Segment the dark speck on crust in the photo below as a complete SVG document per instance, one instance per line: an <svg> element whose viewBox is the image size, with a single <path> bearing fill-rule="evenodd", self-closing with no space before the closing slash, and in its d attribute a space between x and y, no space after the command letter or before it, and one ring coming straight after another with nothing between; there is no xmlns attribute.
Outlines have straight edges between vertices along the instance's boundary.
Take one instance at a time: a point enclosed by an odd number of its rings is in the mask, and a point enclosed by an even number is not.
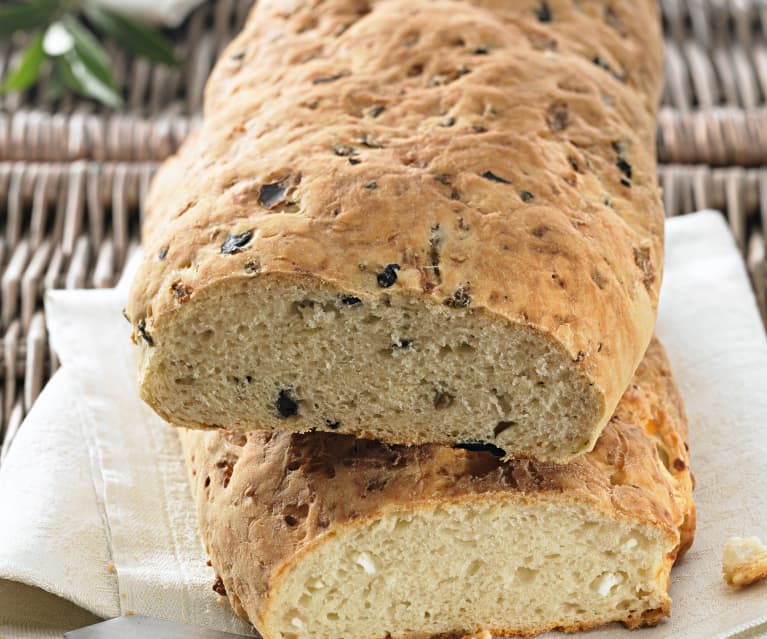
<svg viewBox="0 0 767 639"><path fill-rule="evenodd" d="M333 150L333 154L344 157L358 155L358 151L350 145L342 144L334 144Z"/></svg>
<svg viewBox="0 0 767 639"><path fill-rule="evenodd" d="M504 184L512 184L503 178L496 175L492 171L487 171L482 174L482 178L496 182Z"/></svg>
<svg viewBox="0 0 767 639"><path fill-rule="evenodd" d="M617 161L616 165L621 171L625 176L626 178L631 179L632 175L632 167L625 159L621 158Z"/></svg>
<svg viewBox="0 0 767 639"><path fill-rule="evenodd" d="M566 102L560 101L556 101L551 104L547 110L546 118L549 129L554 133L558 133L564 130L569 124L569 108Z"/></svg>
<svg viewBox="0 0 767 639"><path fill-rule="evenodd" d="M247 230L242 233L233 235L229 234L221 246L220 251L223 254L232 254L239 253L243 247L249 243L252 238L252 230Z"/></svg>
<svg viewBox="0 0 767 639"><path fill-rule="evenodd" d="M373 118L377 118L385 109L386 108L382 105L375 105L368 111L369 115Z"/></svg>
<svg viewBox="0 0 767 639"><path fill-rule="evenodd" d="M525 190L520 193L520 195L521 199L525 202L529 202L533 200L534 199L534 195L530 192Z"/></svg>
<svg viewBox="0 0 767 639"><path fill-rule="evenodd" d="M382 288L390 288L397 280L397 271L401 268L399 264L388 264L383 271L377 274L377 279L378 285Z"/></svg>
<svg viewBox="0 0 767 639"><path fill-rule="evenodd" d="M175 298L179 303L184 303L190 300L192 289L186 285L179 281L174 281L171 286L171 291Z"/></svg>
<svg viewBox="0 0 767 639"><path fill-rule="evenodd" d="M550 8L545 0L541 4L539 8L536 12L536 16L540 22L550 22L552 18Z"/></svg>
<svg viewBox="0 0 767 639"><path fill-rule="evenodd" d="M461 287L456 289L451 297L446 299L444 304L452 308L463 308L468 307L471 303L472 299L468 291L468 288Z"/></svg>
<svg viewBox="0 0 767 639"><path fill-rule="evenodd" d="M600 56L595 56L592 60L593 63L607 72L611 75L617 80L622 82L626 82L626 73L624 72L619 73L615 71L605 59Z"/></svg>
<svg viewBox="0 0 767 639"><path fill-rule="evenodd" d="M168 244L162 248L160 250L157 255L157 259L160 260L164 260L167 255L169 248Z"/></svg>
<svg viewBox="0 0 767 639"><path fill-rule="evenodd" d="M376 140L373 136L368 133L365 133L359 142L368 148L375 149L379 149L383 148L383 144Z"/></svg>
<svg viewBox="0 0 767 639"><path fill-rule="evenodd" d="M249 274L255 274L259 273L261 269L261 263L257 260L252 260L244 263L244 271Z"/></svg>
<svg viewBox="0 0 767 639"><path fill-rule="evenodd" d="M259 194L259 203L266 208L270 208L282 202L285 198L285 189L282 183L277 183L267 184L262 187Z"/></svg>
<svg viewBox="0 0 767 639"><path fill-rule="evenodd" d="M154 342L153 339L146 329L146 324L145 319L142 319L137 322L137 330L140 337L150 346L154 346Z"/></svg>
<svg viewBox="0 0 767 639"><path fill-rule="evenodd" d="M360 298L354 296L348 295L342 295L340 298L341 303L346 306L353 306L360 305L362 302Z"/></svg>

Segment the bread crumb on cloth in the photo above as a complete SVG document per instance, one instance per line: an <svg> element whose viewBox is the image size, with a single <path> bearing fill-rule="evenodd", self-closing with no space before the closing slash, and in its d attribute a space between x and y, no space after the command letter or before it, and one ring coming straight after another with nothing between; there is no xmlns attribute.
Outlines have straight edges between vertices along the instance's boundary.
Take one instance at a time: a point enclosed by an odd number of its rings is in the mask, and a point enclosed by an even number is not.
<svg viewBox="0 0 767 639"><path fill-rule="evenodd" d="M723 550L722 563L723 578L730 586L738 588L750 585L767 577L767 548L756 535L748 538L732 537L725 542Z"/></svg>

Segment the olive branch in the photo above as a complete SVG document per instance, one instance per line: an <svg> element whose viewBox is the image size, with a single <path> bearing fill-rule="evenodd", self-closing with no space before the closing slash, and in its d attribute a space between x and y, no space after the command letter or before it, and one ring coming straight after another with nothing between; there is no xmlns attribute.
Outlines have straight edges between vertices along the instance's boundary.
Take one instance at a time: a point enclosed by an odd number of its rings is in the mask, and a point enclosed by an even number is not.
<svg viewBox="0 0 767 639"><path fill-rule="evenodd" d="M1 3L0 8L0 40L6 40L18 32L27 33L27 43L13 66L7 70L0 84L0 93L26 90L36 83L45 67L51 67L51 79L49 90L53 99L68 91L96 100L111 107L119 107L122 103L122 92L115 80L109 55L96 35L110 37L123 47L147 59L175 68L181 64L168 40L157 32L134 20L86 1L50 0L27 0Z"/></svg>

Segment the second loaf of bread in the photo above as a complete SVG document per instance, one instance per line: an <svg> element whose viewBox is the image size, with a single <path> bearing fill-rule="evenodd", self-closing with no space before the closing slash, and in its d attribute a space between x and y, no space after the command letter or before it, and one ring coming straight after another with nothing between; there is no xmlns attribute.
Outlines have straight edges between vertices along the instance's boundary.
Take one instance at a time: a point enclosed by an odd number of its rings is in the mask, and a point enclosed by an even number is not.
<svg viewBox="0 0 767 639"><path fill-rule="evenodd" d="M691 544L695 521L684 409L661 344L654 342L594 450L565 465L525 460L503 462L489 454L436 446L394 446L325 433L230 433L180 429L203 539L236 613L254 623L265 639L354 639L455 636L483 627L498 635L530 635L554 628L576 630L618 620L632 627L654 623L669 612L669 573L674 560Z"/></svg>
<svg viewBox="0 0 767 639"><path fill-rule="evenodd" d="M207 86L203 127L157 175L148 203L143 242L146 257L135 282L128 310L141 351L141 395L159 414L176 425L235 429L330 430L399 443L488 441L507 453L563 461L593 446L650 341L660 283L663 221L654 156L654 115L663 65L655 0L624 1L392 0L259 1L242 34L226 49Z"/></svg>

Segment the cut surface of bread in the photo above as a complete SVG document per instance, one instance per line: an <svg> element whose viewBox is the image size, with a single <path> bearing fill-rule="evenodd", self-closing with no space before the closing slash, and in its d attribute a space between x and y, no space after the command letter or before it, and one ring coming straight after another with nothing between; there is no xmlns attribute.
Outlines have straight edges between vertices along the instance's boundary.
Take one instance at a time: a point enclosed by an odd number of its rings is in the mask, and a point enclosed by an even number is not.
<svg viewBox="0 0 767 639"><path fill-rule="evenodd" d="M414 638L446 633L461 635L483 629L496 634L532 635L553 628L577 630L619 620L630 627L652 624L670 612L669 575L673 562L691 544L695 520L684 410L661 346L654 342L594 450L567 464L515 459L504 461L490 453L434 445L400 446L326 433L241 433L179 429L197 505L202 535L235 612L256 626L266 639L326 639Z"/></svg>
<svg viewBox="0 0 767 639"><path fill-rule="evenodd" d="M723 576L728 585L735 587L742 587L750 585L767 577L767 547L757 537L753 536L747 538L733 537L728 539L724 544L722 563Z"/></svg>
<svg viewBox="0 0 767 639"><path fill-rule="evenodd" d="M420 504L417 511L390 509L385 516L349 530L338 530L336 537L310 549L286 566L264 621L265 635L287 639L305 637L427 637L450 630L465 632L482 625L499 634L526 634L554 627L575 629L622 619L632 626L654 621L668 612L669 602L665 583L656 577L665 570L666 556L675 548L675 540L649 525L606 519L590 508L561 498L527 504L520 500L471 501L443 506Z"/></svg>
<svg viewBox="0 0 767 639"><path fill-rule="evenodd" d="M551 1L543 15L538 1L476 0L333 0L282 2L259 1L242 34L226 50L208 82L203 125L157 175L148 200L142 240L146 258L136 278L127 310L141 354L141 396L162 416L178 426L239 430L334 431L397 444L489 442L511 455L563 461L593 447L652 337L662 265L663 215L654 157L655 107L661 84L662 54L656 2Z"/></svg>
<svg viewBox="0 0 767 639"><path fill-rule="evenodd" d="M175 361L147 366L143 381L144 397L167 418L194 422L203 412L213 419L211 425L243 430L253 427L253 414L259 415L259 427L300 432L312 428L355 432L357 436L388 441L452 443L492 442L497 448L520 455L561 458L592 446L598 432L583 426L596 423L603 400L585 374L573 365L563 365L563 354L549 338L534 331L500 325L487 315L438 307L428 310L417 299L395 306L375 298L348 305L332 291L314 291L307 285L279 285L266 278L261 282L238 282L209 292L216 300L181 309L174 324L164 333L165 349L153 357L170 356ZM165 411L169 400L180 389L173 409ZM485 416L481 428L471 416ZM410 423L406 429L401 422L406 416Z"/></svg>

